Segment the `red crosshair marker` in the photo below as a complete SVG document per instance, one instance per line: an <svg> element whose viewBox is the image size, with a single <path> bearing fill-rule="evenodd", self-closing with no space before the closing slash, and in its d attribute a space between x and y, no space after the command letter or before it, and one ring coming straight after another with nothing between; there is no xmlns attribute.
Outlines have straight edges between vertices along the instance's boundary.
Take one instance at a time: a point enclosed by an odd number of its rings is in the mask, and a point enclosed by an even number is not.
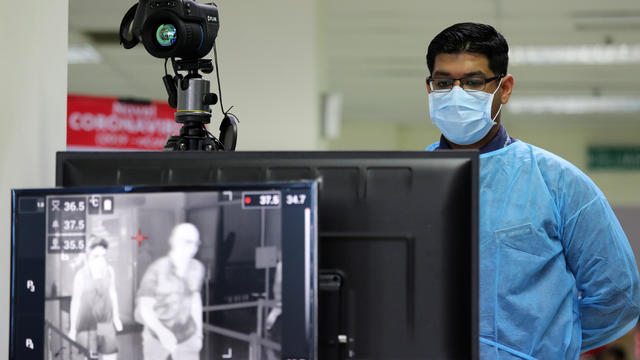
<svg viewBox="0 0 640 360"><path fill-rule="evenodd" d="M139 229L137 235L131 238L132 239L138 241L139 248L141 245L142 241L148 239L148 237L147 236L143 236L141 232L141 229Z"/></svg>

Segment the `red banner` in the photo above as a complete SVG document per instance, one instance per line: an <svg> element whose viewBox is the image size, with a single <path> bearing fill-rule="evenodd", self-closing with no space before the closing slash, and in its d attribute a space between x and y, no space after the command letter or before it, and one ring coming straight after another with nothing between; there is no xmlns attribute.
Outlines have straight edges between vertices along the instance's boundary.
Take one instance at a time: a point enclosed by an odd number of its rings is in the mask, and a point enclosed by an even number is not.
<svg viewBox="0 0 640 360"><path fill-rule="evenodd" d="M142 103L121 101L116 98L79 95L68 95L67 128L67 150L162 150L166 142L168 135L177 135L181 126L174 121L174 114L175 110L166 103L158 102Z"/></svg>

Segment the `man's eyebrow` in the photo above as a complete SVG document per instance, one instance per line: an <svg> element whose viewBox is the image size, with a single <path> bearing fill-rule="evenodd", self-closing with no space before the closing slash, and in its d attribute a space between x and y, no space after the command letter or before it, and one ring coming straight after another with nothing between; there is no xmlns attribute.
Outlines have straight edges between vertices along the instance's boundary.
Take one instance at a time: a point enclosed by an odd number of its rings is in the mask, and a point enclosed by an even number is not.
<svg viewBox="0 0 640 360"><path fill-rule="evenodd" d="M435 71L432 75L432 77L435 76L449 76L450 74L450 73L443 71L437 70L439 71Z"/></svg>
<svg viewBox="0 0 640 360"><path fill-rule="evenodd" d="M482 76L486 75L481 71L475 71L467 73L463 76L466 77L474 76L479 75L484 75Z"/></svg>
<svg viewBox="0 0 640 360"><path fill-rule="evenodd" d="M467 73L464 74L463 78L480 75L485 76L484 72L477 70L479 71L475 71ZM435 71L432 75L432 77L437 76L450 76L450 73L445 71L443 71L437 70L439 71Z"/></svg>

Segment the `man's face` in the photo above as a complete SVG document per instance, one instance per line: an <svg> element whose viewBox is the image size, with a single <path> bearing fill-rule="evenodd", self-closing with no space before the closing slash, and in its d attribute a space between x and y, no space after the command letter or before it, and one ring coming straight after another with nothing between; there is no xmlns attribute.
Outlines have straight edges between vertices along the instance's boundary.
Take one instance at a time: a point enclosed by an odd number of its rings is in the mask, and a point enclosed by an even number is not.
<svg viewBox="0 0 640 360"><path fill-rule="evenodd" d="M96 246L88 252L88 258L87 256L88 263L91 268L94 272L102 271L102 270L106 269L107 265L105 255L106 257L106 249L102 246Z"/></svg>
<svg viewBox="0 0 640 360"><path fill-rule="evenodd" d="M472 53L449 54L443 53L436 56L434 60L434 69L431 78L441 78L458 79L476 75L480 75L487 79L497 75L490 70L488 60L486 56L480 54ZM500 87L494 95L492 106L492 118L496 114L501 104L507 103L504 98L503 86ZM486 84L483 91L489 93L494 93L498 87L501 80L497 79ZM513 79L509 74L502 80L502 85L508 77L512 84ZM500 122L500 114L495 119L496 124ZM432 90L427 86L429 94ZM460 86L459 81L454 84ZM507 101L509 96L506 96Z"/></svg>
<svg viewBox="0 0 640 360"><path fill-rule="evenodd" d="M198 250L200 244L199 233L195 226L188 224L180 224L174 231L170 243L172 251L182 259L190 259L194 257Z"/></svg>

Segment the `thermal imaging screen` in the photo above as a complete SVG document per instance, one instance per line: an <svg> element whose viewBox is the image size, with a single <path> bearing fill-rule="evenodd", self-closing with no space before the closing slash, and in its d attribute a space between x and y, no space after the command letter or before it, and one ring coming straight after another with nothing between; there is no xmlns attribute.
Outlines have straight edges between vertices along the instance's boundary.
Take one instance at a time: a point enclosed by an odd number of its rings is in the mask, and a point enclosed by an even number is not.
<svg viewBox="0 0 640 360"><path fill-rule="evenodd" d="M236 359L314 359L315 350L315 303L316 233L315 182L188 188L128 188L21 190L13 191L12 285L10 359L141 359L145 360Z"/></svg>

